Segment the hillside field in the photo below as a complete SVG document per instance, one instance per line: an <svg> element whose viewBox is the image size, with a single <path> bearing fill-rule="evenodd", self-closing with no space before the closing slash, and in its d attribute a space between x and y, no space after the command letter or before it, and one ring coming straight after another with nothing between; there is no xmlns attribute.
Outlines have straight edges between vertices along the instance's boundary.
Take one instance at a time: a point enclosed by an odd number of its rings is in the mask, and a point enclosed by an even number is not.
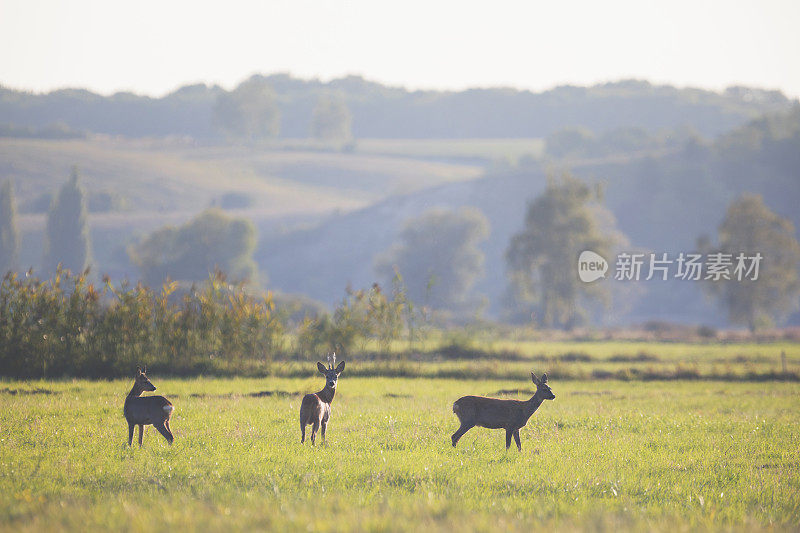
<svg viewBox="0 0 800 533"><path fill-rule="evenodd" d="M68 177L71 167L77 165L82 174L84 187L90 192L113 192L125 199L127 213L190 212L201 210L223 193L245 193L251 197L257 214L281 215L355 209L395 194L403 194L444 183L478 178L484 170L476 162L438 161L424 159L512 157L529 150L539 151L541 142L535 139L523 140L414 141L394 140L363 140L365 149L346 152L304 141L227 145L205 145L186 140L137 140L97 136L78 140L49 140L0 138L0 177L14 179L22 212L41 194L56 191Z"/></svg>
<svg viewBox="0 0 800 533"><path fill-rule="evenodd" d="M475 156L518 154L524 144L536 149L538 140L501 142L494 140L429 142L422 158L420 142L364 140L368 147L376 144L382 148L344 153L306 140L242 145L204 145L178 138L153 140L95 136L87 139L63 140L0 138L0 181L13 180L22 236L21 265L38 269L42 256L45 213L51 198L66 181L74 164L80 169L82 183L89 196L104 194L117 199L123 206L104 212L89 213L96 270L120 276L137 276L125 258L125 245L162 226L182 224L227 195L245 196L249 204L230 213L253 221L261 231L261 237L295 227L318 223L322 216L359 209L394 195L401 195L446 183L476 179L483 174L482 161L443 160L450 155L464 156L476 149Z"/></svg>
<svg viewBox="0 0 800 533"><path fill-rule="evenodd" d="M151 381L177 406L171 425L177 439L171 448L151 427L146 430L144 448L128 448L122 406L131 381L0 381L0 530L26 531L126 529L159 531L252 529L340 531L344 530L513 531L548 529L612 530L622 527L643 530L796 530L800 525L800 386L797 382L704 380L636 381L559 379L550 359L532 358L527 366L538 373L549 371L555 400L545 402L521 431L523 451L505 450L503 431L474 428L452 449L449 438L458 425L450 407L456 398L468 394L523 398L533 387L521 366L519 378L483 378L477 366L471 379L359 377L359 359L350 360L339 382L326 447L299 444L298 410L302 393L319 390L323 382L310 360L304 377L161 379L151 370ZM691 352L680 345L649 343L631 347L672 362L706 353L735 365L743 354L773 353L775 346L712 346ZM587 342L578 348L601 362L619 350ZM575 352L574 345L540 347L542 354ZM796 366L797 348L789 348L789 365ZM647 363L628 361L630 368Z"/></svg>

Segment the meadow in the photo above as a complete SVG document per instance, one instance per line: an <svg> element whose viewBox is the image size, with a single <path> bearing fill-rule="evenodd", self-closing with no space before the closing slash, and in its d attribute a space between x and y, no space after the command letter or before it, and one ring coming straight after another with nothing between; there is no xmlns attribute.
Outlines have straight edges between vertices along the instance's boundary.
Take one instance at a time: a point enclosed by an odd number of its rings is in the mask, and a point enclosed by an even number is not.
<svg viewBox="0 0 800 533"><path fill-rule="evenodd" d="M325 447L299 444L298 408L303 393L321 389L322 379L309 361L302 377L162 379L151 371L152 382L177 406L171 425L177 439L171 448L151 427L146 430L144 448L128 447L122 405L132 381L0 381L0 529L22 531L123 529L140 531L252 529L340 531L348 530L523 531L543 528L597 530L627 529L650 530L796 530L800 525L800 387L797 382L753 381L562 379L551 373L550 384L557 399L545 402L521 431L523 451L505 450L503 432L478 428L469 431L453 449L449 437L459 424L450 407L456 398L469 394L524 398L535 390L526 372L508 379L487 378L473 365L472 379L359 377L361 361L351 360L340 380ZM529 370L550 372L551 361L524 361ZM602 359L604 347L584 344L585 351ZM668 352L669 345L648 344L649 353ZM723 357L751 349L744 344L721 353Z"/></svg>

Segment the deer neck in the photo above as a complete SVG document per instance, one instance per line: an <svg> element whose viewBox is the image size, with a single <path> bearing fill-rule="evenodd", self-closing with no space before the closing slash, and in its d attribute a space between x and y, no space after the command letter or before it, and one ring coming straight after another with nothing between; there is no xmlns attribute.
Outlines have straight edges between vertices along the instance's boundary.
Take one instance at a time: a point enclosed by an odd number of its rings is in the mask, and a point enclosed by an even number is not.
<svg viewBox="0 0 800 533"><path fill-rule="evenodd" d="M134 398L138 397L142 394L143 390L141 387L139 387L138 383L134 382L134 384L132 388L127 397L130 398Z"/></svg>
<svg viewBox="0 0 800 533"><path fill-rule="evenodd" d="M544 400L538 396L538 393L533 395L529 400L525 402L525 413L529 419L533 414L540 406Z"/></svg>
<svg viewBox="0 0 800 533"><path fill-rule="evenodd" d="M331 388L327 385L320 391L315 394L324 402L329 404L332 403L335 393L335 388Z"/></svg>

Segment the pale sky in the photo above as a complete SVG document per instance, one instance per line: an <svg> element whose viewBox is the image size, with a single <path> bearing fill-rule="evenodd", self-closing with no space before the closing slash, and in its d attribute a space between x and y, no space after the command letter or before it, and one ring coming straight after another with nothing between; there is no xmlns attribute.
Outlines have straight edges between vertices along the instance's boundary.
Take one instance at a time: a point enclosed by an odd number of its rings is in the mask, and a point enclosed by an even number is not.
<svg viewBox="0 0 800 533"><path fill-rule="evenodd" d="M0 85L39 92L66 87L81 87L105 94L125 90L158 97L190 82L217 83L229 89L253 73L287 72L299 77L329 79L355 73L375 81L412 88L461 89L468 87L508 86L539 91L563 84L585 85L624 78L640 78L659 83L717 89L736 84L783 90L789 96L800 97L800 1L737 1L671 0L660 2L641 0L534 1L421 1L383 2L378 0L332 1L267 1L139 0L135 2L108 0L0 0Z"/></svg>

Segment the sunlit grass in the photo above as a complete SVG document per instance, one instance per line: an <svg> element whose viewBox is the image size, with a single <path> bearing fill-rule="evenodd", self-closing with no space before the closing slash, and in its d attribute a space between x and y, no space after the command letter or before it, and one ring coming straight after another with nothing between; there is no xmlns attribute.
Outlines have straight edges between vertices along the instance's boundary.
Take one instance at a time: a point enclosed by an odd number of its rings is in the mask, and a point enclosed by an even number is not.
<svg viewBox="0 0 800 533"><path fill-rule="evenodd" d="M448 345L448 338L434 332L414 343L395 341L385 352L375 343L366 343L354 357L359 361L355 371L364 376L381 375L403 377L437 377L470 378L480 376L505 379L524 374L531 369L542 369L564 379L614 378L621 379L672 379L759 380L779 378L797 381L800 370L800 343L784 341L765 343L693 343L626 341L518 341L476 337L464 345ZM273 364L272 372L277 375L297 375L306 363L278 362Z"/></svg>
<svg viewBox="0 0 800 533"><path fill-rule="evenodd" d="M307 378L166 380L151 376L157 387L177 405L172 427L177 439L172 448L150 427L142 450L126 446L127 429L120 410L129 382L0 382L0 527L16 530L131 528L140 530L253 528L335 530L526 530L545 527L676 529L796 527L800 526L799 385L782 383L551 381L557 400L545 403L522 431L523 452L505 451L503 433L477 428L468 432L454 450L448 440L457 425L451 402L463 394L489 394L531 387L524 374L513 380L442 380L341 377L325 447L300 446L298 412L301 394L322 386L310 367Z"/></svg>

